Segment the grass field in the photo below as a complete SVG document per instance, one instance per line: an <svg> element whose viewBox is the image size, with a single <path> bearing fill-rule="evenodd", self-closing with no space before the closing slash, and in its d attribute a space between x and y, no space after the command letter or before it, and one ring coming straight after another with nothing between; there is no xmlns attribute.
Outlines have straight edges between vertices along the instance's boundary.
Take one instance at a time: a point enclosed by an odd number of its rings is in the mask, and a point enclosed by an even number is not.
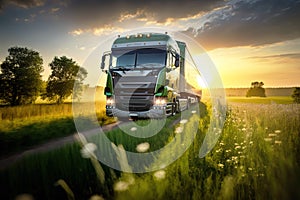
<svg viewBox="0 0 300 200"><path fill-rule="evenodd" d="M72 105L71 103L59 104L61 105L53 104L40 104L9 107L0 107L0 157L6 156L12 153L24 150L36 145L49 141L49 140L73 134L77 131L74 123ZM81 121L87 129L94 124L100 124L101 126L108 123L111 123L115 120L106 117L104 108L105 104L104 102L96 102L96 109L97 121L93 120L89 117L89 113L82 114ZM91 105L87 103L82 103L80 109L85 110Z"/></svg>
<svg viewBox="0 0 300 200"><path fill-rule="evenodd" d="M279 96L261 97L241 97L237 96L239 97L226 97L226 99L229 103L231 102L244 103L248 103L265 104L289 104L293 103L293 101L292 97L288 96Z"/></svg>
<svg viewBox="0 0 300 200"><path fill-rule="evenodd" d="M190 117L181 134L182 138L190 134L193 127L197 124L198 130L195 140L185 153L176 161L170 165L158 171L140 174L123 173L105 166L101 166L91 159L82 158L80 151L82 147L78 144L68 145L62 148L46 153L30 156L21 160L10 168L1 171L0 179L3 191L1 199L13 199L17 194L28 193L39 199L69 199L88 199L93 195L100 195L106 199L300 199L300 178L300 105L292 104L286 104L250 102L248 103L229 101L226 123L216 146L206 157L200 159L198 155L209 121L210 116L207 114L198 119L195 115ZM106 133L114 144L123 144L126 149L135 151L138 144L145 141L128 137L120 130ZM158 138L149 138L146 142L150 143L151 151L158 148L177 134L176 127L170 128L166 127L160 133L165 133L164 137L159 137L162 143L157 143ZM168 159L170 152L167 148L159 154L162 159ZM60 179L64 180L71 190L62 185ZM141 125L146 125L147 121L140 121ZM155 159L151 162L155 165ZM103 168L104 174L100 173Z"/></svg>

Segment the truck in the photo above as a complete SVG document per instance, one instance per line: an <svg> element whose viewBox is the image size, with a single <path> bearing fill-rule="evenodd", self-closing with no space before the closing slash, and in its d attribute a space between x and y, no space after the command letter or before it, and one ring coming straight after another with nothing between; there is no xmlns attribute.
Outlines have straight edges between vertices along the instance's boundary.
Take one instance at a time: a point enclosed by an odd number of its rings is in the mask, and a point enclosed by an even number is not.
<svg viewBox="0 0 300 200"><path fill-rule="evenodd" d="M114 40L111 50L103 53L101 65L101 69L107 74L106 85L104 89L104 94L106 97L106 115L111 117L126 118L161 118L174 115L187 109L193 104L198 103L201 99L201 90L196 92L192 86L185 80L185 57L188 50L186 43L174 40L171 36L166 33L140 33L132 35L120 36Z"/></svg>

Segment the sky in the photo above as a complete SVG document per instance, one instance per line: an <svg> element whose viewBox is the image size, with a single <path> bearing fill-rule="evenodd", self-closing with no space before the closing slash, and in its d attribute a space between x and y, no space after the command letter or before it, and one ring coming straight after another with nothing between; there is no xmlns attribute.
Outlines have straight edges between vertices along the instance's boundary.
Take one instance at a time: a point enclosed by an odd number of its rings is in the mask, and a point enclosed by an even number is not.
<svg viewBox="0 0 300 200"><path fill-rule="evenodd" d="M76 0L29 0L25 1L17 0L0 0L0 62L4 61L10 47L16 46L25 47L38 51L44 60L44 67L43 78L46 80L50 73L49 64L55 56L67 56L88 70L87 83L91 83L100 76L101 72L99 68L101 59L100 51L109 50L110 42L119 35L123 35L130 31L138 29L157 28L161 30L171 30L185 35L191 38L204 49L211 59L219 73L225 87L249 87L253 81L263 81L266 87L287 87L300 86L300 0L184 0L146 0L88 0L84 1Z"/></svg>

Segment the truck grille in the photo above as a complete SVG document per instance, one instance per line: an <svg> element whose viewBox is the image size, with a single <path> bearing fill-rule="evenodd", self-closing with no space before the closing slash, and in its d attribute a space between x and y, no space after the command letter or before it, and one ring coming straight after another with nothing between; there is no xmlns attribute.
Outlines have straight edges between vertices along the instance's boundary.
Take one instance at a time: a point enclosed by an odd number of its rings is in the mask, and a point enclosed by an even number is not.
<svg viewBox="0 0 300 200"><path fill-rule="evenodd" d="M154 89L155 85L153 83L149 82L134 82L130 83L126 82L120 83L120 82L116 84L115 91L115 98L116 108L126 111L148 111L153 105L153 101Z"/></svg>

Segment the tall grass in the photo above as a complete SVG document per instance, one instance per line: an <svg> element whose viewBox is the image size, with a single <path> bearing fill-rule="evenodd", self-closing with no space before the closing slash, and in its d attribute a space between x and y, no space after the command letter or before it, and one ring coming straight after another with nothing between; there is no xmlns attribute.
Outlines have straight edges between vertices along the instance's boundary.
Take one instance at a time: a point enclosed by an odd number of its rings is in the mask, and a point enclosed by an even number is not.
<svg viewBox="0 0 300 200"><path fill-rule="evenodd" d="M198 156L209 120L209 114L199 118L193 114L184 126L176 145L184 145L185 137L192 133L194 125L198 126L196 137L192 144L180 158L170 165L158 171L140 174L123 173L102 165L105 175L105 183L101 184L92 163L88 160L81 157L79 144L69 145L58 150L38 155L32 155L10 168L1 171L1 183L4 187L3 199L12 199L19 193L29 193L38 199L67 199L66 193L61 189L53 185L58 179L63 179L73 192L76 199L87 199L95 194L100 195L107 199L300 199L300 175L300 106L292 104L287 105L230 103L227 119L221 136L215 148L205 157L201 159ZM137 144L146 141L126 136L119 129L106 134L116 145L123 144L126 149L135 152ZM163 140L167 142L176 135L176 127L171 128L165 127L166 136ZM150 143L150 151L154 150L159 138L147 138L146 142ZM168 159L172 152L166 147L158 157ZM111 156L117 157L117 153L107 152ZM155 165L157 160L153 159L150 164ZM142 121L140 125L146 125L148 121ZM160 143L156 148L162 147ZM94 136L93 141L98 137Z"/></svg>
<svg viewBox="0 0 300 200"><path fill-rule="evenodd" d="M10 107L0 107L0 157L4 157L12 153L24 150L32 146L46 142L51 139L57 138L73 134L77 131L74 123L72 106L71 102L66 104L43 104L29 105ZM90 117L90 113L83 113L80 118L81 127L88 129L96 124L101 126L105 124L114 122L114 119L106 117L105 112L105 102L96 102L95 106L95 110L97 118L96 120ZM91 103L80 103L80 109L85 110L89 110Z"/></svg>

